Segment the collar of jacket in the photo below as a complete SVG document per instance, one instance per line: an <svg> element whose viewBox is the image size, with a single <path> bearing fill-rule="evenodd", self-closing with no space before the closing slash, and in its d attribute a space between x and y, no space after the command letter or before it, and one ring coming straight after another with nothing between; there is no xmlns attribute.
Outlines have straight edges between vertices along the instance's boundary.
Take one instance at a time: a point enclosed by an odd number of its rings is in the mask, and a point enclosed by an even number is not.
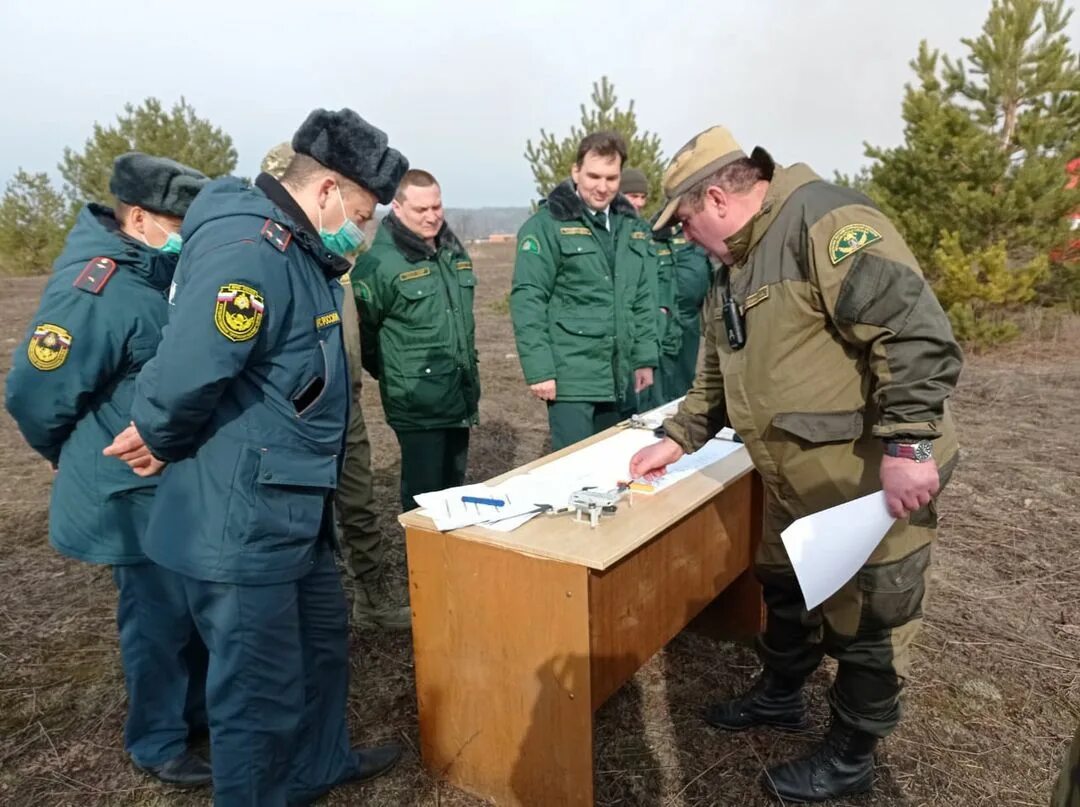
<svg viewBox="0 0 1080 807"><path fill-rule="evenodd" d="M745 250L746 255L752 252L775 220L786 202L799 187L822 179L809 167L801 162L786 168L776 166L771 182L763 200L761 208L752 220L752 227L748 243Z"/></svg>
<svg viewBox="0 0 1080 807"><path fill-rule="evenodd" d="M104 255L113 259L121 267L144 279L152 287L162 291L170 286L178 261L178 255L166 254L123 232L115 216L114 210L96 203L88 203L87 211L104 231L118 240L121 249L115 254Z"/></svg>
<svg viewBox="0 0 1080 807"><path fill-rule="evenodd" d="M320 236L313 224L289 192L280 182L271 175L265 172L256 177L255 186L264 193L271 202L281 210L293 225L290 229L296 242L316 260L322 270L328 277L337 278L346 274L351 268L350 261L332 252L324 245Z"/></svg>
<svg viewBox="0 0 1080 807"><path fill-rule="evenodd" d="M544 203L554 219L561 221L585 220L586 207L578 193L575 185L572 180L566 180L551 191ZM627 199L621 194L617 194L611 203L609 213L614 213L633 218L637 218L637 212Z"/></svg>
<svg viewBox="0 0 1080 807"><path fill-rule="evenodd" d="M391 211L383 220L383 225L392 237L395 246L410 263L434 259L439 251L445 249L455 254L462 253L464 249L460 242L444 221L435 239L434 249L421 237L406 227Z"/></svg>

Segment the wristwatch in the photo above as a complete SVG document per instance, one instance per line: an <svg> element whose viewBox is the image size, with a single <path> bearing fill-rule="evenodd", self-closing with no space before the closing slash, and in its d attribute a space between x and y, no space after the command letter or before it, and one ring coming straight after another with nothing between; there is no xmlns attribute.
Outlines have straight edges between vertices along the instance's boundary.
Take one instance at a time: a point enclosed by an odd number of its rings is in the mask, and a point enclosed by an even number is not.
<svg viewBox="0 0 1080 807"><path fill-rule="evenodd" d="M926 439L914 442L885 441L885 453L889 456L910 459L916 462L924 462L932 458L932 444L930 440Z"/></svg>

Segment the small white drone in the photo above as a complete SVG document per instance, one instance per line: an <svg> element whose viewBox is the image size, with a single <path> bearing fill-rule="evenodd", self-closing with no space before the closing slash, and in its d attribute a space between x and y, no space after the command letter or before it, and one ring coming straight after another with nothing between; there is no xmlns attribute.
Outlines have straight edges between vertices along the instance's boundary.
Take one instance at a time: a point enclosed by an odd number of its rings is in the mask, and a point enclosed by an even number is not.
<svg viewBox="0 0 1080 807"><path fill-rule="evenodd" d="M568 503L570 508L575 510L575 522L584 523L586 515L591 528L596 528L601 517L614 515L617 510L617 503L625 495L629 495L629 503L632 507L632 495L628 485L620 485L613 490L603 491L589 487L583 488L571 494Z"/></svg>

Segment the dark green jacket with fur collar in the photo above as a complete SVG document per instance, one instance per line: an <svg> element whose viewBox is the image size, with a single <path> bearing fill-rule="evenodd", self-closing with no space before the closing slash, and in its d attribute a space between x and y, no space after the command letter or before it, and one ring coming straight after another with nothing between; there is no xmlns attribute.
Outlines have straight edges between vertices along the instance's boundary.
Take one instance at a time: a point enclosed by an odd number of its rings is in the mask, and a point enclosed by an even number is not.
<svg viewBox="0 0 1080 807"><path fill-rule="evenodd" d="M599 239L609 234L597 232L572 181L559 185L519 232L510 306L518 352L527 384L555 379L557 401L625 402L634 369L657 366L658 350L654 297L655 258L648 223L639 218L624 197L617 196L610 209L614 254L613 265Z"/></svg>
<svg viewBox="0 0 1080 807"><path fill-rule="evenodd" d="M385 415L390 427L404 431L477 425L480 391L473 308L476 279L470 257L449 228L444 224L432 247L405 227L391 212L383 221L370 249L361 255L351 276L360 313L363 365L378 381Z"/></svg>

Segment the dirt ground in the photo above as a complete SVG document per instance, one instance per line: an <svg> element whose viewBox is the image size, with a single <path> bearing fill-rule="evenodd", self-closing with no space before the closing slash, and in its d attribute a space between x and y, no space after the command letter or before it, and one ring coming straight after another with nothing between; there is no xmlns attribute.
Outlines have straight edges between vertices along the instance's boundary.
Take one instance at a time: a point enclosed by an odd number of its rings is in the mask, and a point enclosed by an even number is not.
<svg viewBox="0 0 1080 807"><path fill-rule="evenodd" d="M965 457L944 498L932 587L900 729L880 746L876 793L846 804L888 807L1045 805L1061 755L1080 715L1080 320L1038 322L1036 334L993 354L970 356L955 402ZM126 706L114 622L115 594L108 569L66 560L50 549L46 540L50 471L27 447L5 412L0 420L0 803L7 805L206 805L209 795L171 792L133 771L123 751L122 726ZM828 717L823 695L832 671L825 667L814 676L809 694L816 729L804 735L780 735L768 730L730 736L711 731L698 716L704 703L742 690L756 672L754 656L748 649L683 634L655 657L599 711L597 722L597 805L765 805L757 780L763 767L809 748ZM330 804L474 806L485 803L432 779L420 765L410 640L407 635L353 634L353 684L350 719L355 742L398 741L408 748L404 760L390 775L368 785L343 787L325 801ZM476 304L483 383L482 424L474 433L468 477L480 481L542 454L547 429L541 406L527 397L516 360L506 306L512 255L504 247L473 250L481 283ZM378 502L389 551L389 583L404 597L406 569L401 530L397 525L397 445L383 421L374 382L365 388L364 403L373 442ZM0 291L0 374L6 374L11 356L36 306L44 279L5 279Z"/></svg>

